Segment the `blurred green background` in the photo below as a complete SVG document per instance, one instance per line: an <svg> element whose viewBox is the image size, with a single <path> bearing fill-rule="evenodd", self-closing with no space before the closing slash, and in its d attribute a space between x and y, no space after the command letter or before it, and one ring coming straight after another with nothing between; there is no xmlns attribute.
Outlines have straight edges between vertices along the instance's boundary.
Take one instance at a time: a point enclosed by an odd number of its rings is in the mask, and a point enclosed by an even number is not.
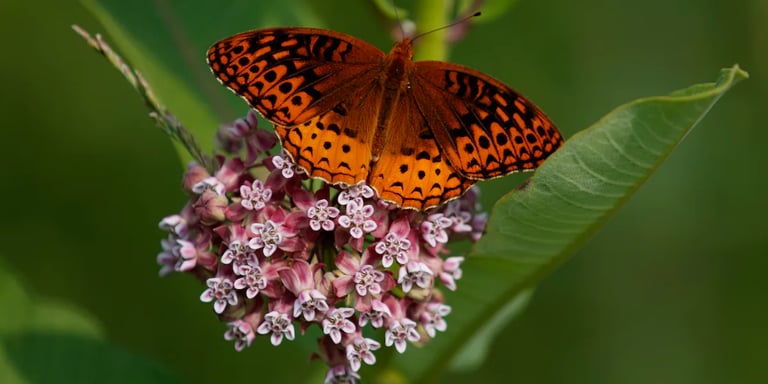
<svg viewBox="0 0 768 384"><path fill-rule="evenodd" d="M586 127L617 105L639 97L664 94L694 83L712 81L720 68L739 63L752 77L727 94L640 191L586 246L540 285L528 309L500 333L485 364L476 371L446 374L444 382L629 383L768 383L768 279L767 171L768 153L764 148L768 133L760 117L768 105L768 3L764 0L535 1L521 0L504 16L476 25L465 39L452 45L451 60L496 76L538 103L568 137ZM273 349L262 340L241 354L222 338L225 328L198 298L203 287L186 275L158 279L155 261L162 235L156 222L181 208L186 199L179 187L182 169L169 139L152 124L140 99L118 73L68 28L74 22L95 33L105 30L76 0L4 0L0 5L0 28L3 41L0 155L3 169L0 268L19 281L31 297L69 307L98 324L104 338L122 350L150 359L188 382L243 380L257 377L288 380L305 377L304 363L313 342L298 342ZM387 28L372 20L372 9L341 1L320 1L314 6L326 27L365 38L388 50ZM521 178L515 178L485 185L486 206ZM11 317L16 307L5 305L0 316ZM263 367L264 356L270 356L270 366ZM321 363L310 366L321 373Z"/></svg>

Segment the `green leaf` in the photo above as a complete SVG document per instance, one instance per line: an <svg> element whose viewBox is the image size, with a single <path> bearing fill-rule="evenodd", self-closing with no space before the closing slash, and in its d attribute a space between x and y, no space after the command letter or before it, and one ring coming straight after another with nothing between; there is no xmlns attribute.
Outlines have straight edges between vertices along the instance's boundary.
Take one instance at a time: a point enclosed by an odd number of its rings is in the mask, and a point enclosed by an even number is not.
<svg viewBox="0 0 768 384"><path fill-rule="evenodd" d="M3 349L6 351L6 361L13 364L16 374L34 383L59 383L63 382L80 383L180 383L180 380L156 364L136 355L101 341L75 335L47 332L29 332L1 339Z"/></svg>
<svg viewBox="0 0 768 384"><path fill-rule="evenodd" d="M8 309L0 319L0 383L13 383L69 382L78 383L168 383L180 381L156 364L102 341L102 332L97 322L84 312L69 305L28 295L17 279L0 265L0 308Z"/></svg>
<svg viewBox="0 0 768 384"><path fill-rule="evenodd" d="M523 311L527 306L533 294L533 290L529 289L521 292L515 297L494 313L493 317L486 321L482 326L458 352L454 356L450 368L453 371L469 371L478 368L484 361L488 353L494 338L509 322Z"/></svg>
<svg viewBox="0 0 768 384"><path fill-rule="evenodd" d="M446 295L446 300L454 309L448 318L448 330L421 349L409 348L407 355L394 361L404 376L415 382L435 381L465 344L476 338L480 329L512 300L551 272L602 226L631 196L660 165L685 136L731 86L747 77L747 73L735 66L723 70L716 83L696 85L666 96L641 99L617 108L589 128L575 135L543 164L528 181L499 201L490 215L485 235L471 250L463 266L464 276L457 291Z"/></svg>

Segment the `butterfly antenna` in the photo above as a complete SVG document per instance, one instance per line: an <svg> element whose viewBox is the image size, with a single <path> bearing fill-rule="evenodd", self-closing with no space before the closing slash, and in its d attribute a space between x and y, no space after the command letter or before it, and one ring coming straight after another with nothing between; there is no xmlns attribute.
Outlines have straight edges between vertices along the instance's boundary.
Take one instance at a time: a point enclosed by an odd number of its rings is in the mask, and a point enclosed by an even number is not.
<svg viewBox="0 0 768 384"><path fill-rule="evenodd" d="M401 34L401 40L405 39L406 36L402 21L399 16L398 9L396 5L394 0L391 1L393 8L394 12Z"/></svg>
<svg viewBox="0 0 768 384"><path fill-rule="evenodd" d="M412 38L412 42L413 41L423 36L434 32L452 27L456 25L464 23L475 17L481 16L480 10L474 13L457 20L447 25L440 27L418 34Z"/></svg>

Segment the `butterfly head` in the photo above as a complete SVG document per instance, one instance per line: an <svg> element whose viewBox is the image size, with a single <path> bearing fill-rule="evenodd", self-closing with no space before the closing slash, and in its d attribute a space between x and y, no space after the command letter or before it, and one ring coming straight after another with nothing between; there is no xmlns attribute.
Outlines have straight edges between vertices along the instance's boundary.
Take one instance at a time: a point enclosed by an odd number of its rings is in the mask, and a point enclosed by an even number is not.
<svg viewBox="0 0 768 384"><path fill-rule="evenodd" d="M411 61L413 57L413 50L412 39L408 38L404 38L404 39L395 43L388 56L392 58L399 58L407 61Z"/></svg>

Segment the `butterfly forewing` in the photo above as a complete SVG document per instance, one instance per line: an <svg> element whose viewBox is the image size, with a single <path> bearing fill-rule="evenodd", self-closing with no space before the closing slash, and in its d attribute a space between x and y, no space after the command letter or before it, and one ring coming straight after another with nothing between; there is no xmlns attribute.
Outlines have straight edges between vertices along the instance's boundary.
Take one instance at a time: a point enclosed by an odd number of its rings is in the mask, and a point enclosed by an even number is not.
<svg viewBox="0 0 768 384"><path fill-rule="evenodd" d="M369 43L344 34L326 30L309 28L273 28L244 32L220 41L209 48L207 58L210 68L221 82L244 99L267 119L276 124L287 126L301 124L333 108L356 92L377 75L384 53Z"/></svg>
<svg viewBox="0 0 768 384"><path fill-rule="evenodd" d="M534 169L562 144L562 137L548 118L534 105L509 87L487 75L456 64L432 61L417 62L412 87L414 98L448 161L459 172L470 179L487 179L501 176L514 172Z"/></svg>

